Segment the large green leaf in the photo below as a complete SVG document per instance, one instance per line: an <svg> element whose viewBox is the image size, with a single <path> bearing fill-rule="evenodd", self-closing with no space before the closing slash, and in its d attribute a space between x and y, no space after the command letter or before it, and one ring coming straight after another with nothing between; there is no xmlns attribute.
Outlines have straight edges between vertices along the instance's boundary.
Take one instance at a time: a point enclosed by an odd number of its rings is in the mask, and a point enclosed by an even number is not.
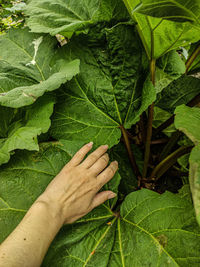
<svg viewBox="0 0 200 267"><path fill-rule="evenodd" d="M196 107L193 107L193 108L183 105L179 106L178 106L175 111L176 116L175 117L175 127L179 130L183 132L197 145L200 143L200 128L199 130L200 122L200 108Z"/></svg>
<svg viewBox="0 0 200 267"><path fill-rule="evenodd" d="M196 213L196 217L199 224L200 226L200 147L198 144L192 151L190 155L189 161L190 165L189 174L190 186L192 194L194 205Z"/></svg>
<svg viewBox="0 0 200 267"><path fill-rule="evenodd" d="M122 205L120 211L120 218L114 216L105 220L105 212L102 219L97 217L92 219L93 227L91 227L91 219L81 221L72 226L65 227L58 235L51 247L44 262L43 266L91 266L111 267L124 266L130 267L147 266L194 266L200 262L199 254L200 250L200 235L196 225L192 205L185 197L175 195L168 193L161 195L148 190L142 190L130 194ZM79 237L75 239L76 232ZM189 228L192 224L193 229Z"/></svg>
<svg viewBox="0 0 200 267"><path fill-rule="evenodd" d="M30 33L27 28L22 30L12 30L7 34L0 36L0 43L1 56L0 61L0 80L1 84L0 89L0 105L16 108L29 105L35 102L38 97L42 96L45 92L52 91L60 87L60 85L71 79L75 75L79 72L79 61L77 60L67 63L63 61L55 62L55 66L51 67L50 63L55 54L56 40L47 35L41 35Z"/></svg>
<svg viewBox="0 0 200 267"><path fill-rule="evenodd" d="M176 116L175 117L175 124L176 128L183 132L193 141L196 146L193 149L190 155L189 161L190 165L189 172L189 176L190 186L192 194L197 220L200 225L200 127L199 129L200 121L200 108L196 107L192 108L184 105L180 105L182 106L177 107L175 111Z"/></svg>
<svg viewBox="0 0 200 267"><path fill-rule="evenodd" d="M185 104L186 104L196 96L200 93L200 79L190 76L184 76L174 81L161 92L157 99L156 104L157 105L161 108L172 113L173 113L175 108L180 105Z"/></svg>
<svg viewBox="0 0 200 267"><path fill-rule="evenodd" d="M10 121L10 119L5 120L6 130L4 126L6 136L2 139L0 139L2 141L0 147L0 165L9 161L11 153L17 149L35 150L39 151L39 147L37 141L37 136L42 133L46 133L50 127L51 124L50 117L52 114L55 101L52 97L44 96L31 106L26 109L23 114L18 116L20 120L16 121ZM6 117L3 118L6 119Z"/></svg>
<svg viewBox="0 0 200 267"><path fill-rule="evenodd" d="M37 32L42 32L49 33L52 35L59 33L63 33L67 36L76 31L83 31L87 29L98 22L108 22L111 20L118 20L123 19L127 17L127 12L121 0L92 0L94 1L86 0L78 0L68 1L62 0L58 1L46 0L44 1L34 0L29 2L26 9L26 13L29 17L27 21L28 21L28 25L32 31Z"/></svg>
<svg viewBox="0 0 200 267"><path fill-rule="evenodd" d="M189 21L194 22L199 25L200 21L200 4L199 0L187 0L189 1L181 0L131 0L127 0L130 5L133 9L132 13L133 12L136 11L151 16L160 17L164 19L168 19L180 21Z"/></svg>
<svg viewBox="0 0 200 267"><path fill-rule="evenodd" d="M132 18L137 24L137 29L144 46L147 54L149 58L153 58L157 59L169 51L175 49L179 48L181 46L188 46L191 42L195 42L199 40L199 29L195 28L192 24L188 22L182 23L175 22L163 19L164 18L157 18L138 13L140 9L135 9L135 8L139 1L127 0L123 0ZM133 12L134 8L136 12Z"/></svg>
<svg viewBox="0 0 200 267"><path fill-rule="evenodd" d="M125 200L120 209L120 218L118 213L113 213L109 202L99 207L73 225L63 227L52 244L44 261L43 266L99 266L103 267L112 266L136 266L197 266L200 262L200 232L195 220L192 204L188 196L189 191L184 187L184 191L177 195L167 192L161 195L151 191L143 189L130 194ZM67 153L68 149L72 153L74 144L67 141L63 147L58 144L44 144L41 148L39 153L27 152L19 152L14 156L8 164L1 168L0 175L0 243L10 233L23 217L29 207L32 203L44 190L47 185L66 163L70 160L71 156ZM118 185L120 176L116 175L112 180Z"/></svg>
<svg viewBox="0 0 200 267"><path fill-rule="evenodd" d="M27 210L39 195L43 192L50 181L54 178L67 162L71 159L71 155L75 153L77 149L76 145L73 142L65 141L60 144L55 142L49 143L43 143L40 147L40 152L19 151L13 156L8 164L1 167L0 172L0 242L10 233L24 215ZM115 200L109 200L96 211L94 217L106 213L106 218L112 217L111 207L115 204ZM120 181L120 177L118 173L105 187L117 193L118 186ZM89 217L92 217L90 214Z"/></svg>
<svg viewBox="0 0 200 267"><path fill-rule="evenodd" d="M155 100L156 94L155 89L149 80L143 81L145 78L142 72L142 52L139 40L134 33L134 27L122 25L113 28L107 32L105 45L101 47L90 48L87 44L87 37L81 36L72 39L70 43L62 48L59 52L61 57L70 61L80 57L80 74L65 86L62 90L55 109L55 114L52 119L52 125L51 132L54 138L58 139L92 141L97 145L105 143L111 146L118 143L121 135L119 128L122 124L125 128L129 128L139 120L141 113Z"/></svg>

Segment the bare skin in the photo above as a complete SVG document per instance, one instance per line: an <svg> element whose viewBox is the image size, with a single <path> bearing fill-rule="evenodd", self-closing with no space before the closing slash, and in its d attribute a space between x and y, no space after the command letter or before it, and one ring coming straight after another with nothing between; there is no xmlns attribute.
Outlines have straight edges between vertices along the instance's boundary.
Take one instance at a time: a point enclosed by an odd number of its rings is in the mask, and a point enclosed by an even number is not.
<svg viewBox="0 0 200 267"><path fill-rule="evenodd" d="M86 158L85 157L92 147L91 142L80 149L71 160L51 182L43 193L33 204L21 222L0 246L0 267L35 267L40 266L47 251L51 243L62 226L74 222L88 213L96 207L100 205L109 199L113 198L117 195L111 191L105 191L98 193L105 184L112 179L118 168L118 164L115 160L108 167L109 157L107 153L108 146L102 146L97 149Z"/></svg>

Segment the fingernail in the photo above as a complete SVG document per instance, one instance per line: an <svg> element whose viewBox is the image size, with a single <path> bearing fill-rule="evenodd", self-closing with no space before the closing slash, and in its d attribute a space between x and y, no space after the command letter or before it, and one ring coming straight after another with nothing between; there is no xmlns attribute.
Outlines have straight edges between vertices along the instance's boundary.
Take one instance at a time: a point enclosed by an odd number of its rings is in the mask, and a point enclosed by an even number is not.
<svg viewBox="0 0 200 267"><path fill-rule="evenodd" d="M109 146L108 145L104 145L103 147L104 149L108 149Z"/></svg>
<svg viewBox="0 0 200 267"><path fill-rule="evenodd" d="M108 199L111 199L116 197L118 195L115 193L111 193L108 195Z"/></svg>
<svg viewBox="0 0 200 267"><path fill-rule="evenodd" d="M91 142L87 144L90 148L91 147L93 146L93 142Z"/></svg>

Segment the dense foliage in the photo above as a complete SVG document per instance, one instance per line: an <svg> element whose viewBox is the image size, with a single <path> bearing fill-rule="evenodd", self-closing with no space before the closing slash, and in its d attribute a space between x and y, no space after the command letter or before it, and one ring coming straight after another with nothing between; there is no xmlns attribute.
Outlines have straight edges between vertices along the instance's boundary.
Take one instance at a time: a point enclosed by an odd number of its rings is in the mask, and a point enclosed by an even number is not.
<svg viewBox="0 0 200 267"><path fill-rule="evenodd" d="M4 33L7 30L12 28L16 28L23 27L24 25L25 20L23 10L24 9L26 4L25 5L26 0L22 1L23 0L12 1L8 0L4 1L5 0L0 0L0 34Z"/></svg>
<svg viewBox="0 0 200 267"><path fill-rule="evenodd" d="M0 242L4 239L17 225L36 198L41 194L48 184L81 146L87 142L94 141L94 148L107 143L110 148L110 158L119 161L119 171L106 187L118 193L118 198L108 201L74 224L63 227L52 244L42 266L99 266L106 267L125 266L129 267L158 266L200 266L200 151L200 82L199 78L200 62L199 56L200 4L198 0L187 1L181 0L165 1L141 0L79 0L61 1L43 0L29 0L16 8L16 3L5 10L13 12L17 10L26 14L26 25L19 29L1 28L5 32L0 38L0 174ZM61 35L62 42L57 42Z"/></svg>

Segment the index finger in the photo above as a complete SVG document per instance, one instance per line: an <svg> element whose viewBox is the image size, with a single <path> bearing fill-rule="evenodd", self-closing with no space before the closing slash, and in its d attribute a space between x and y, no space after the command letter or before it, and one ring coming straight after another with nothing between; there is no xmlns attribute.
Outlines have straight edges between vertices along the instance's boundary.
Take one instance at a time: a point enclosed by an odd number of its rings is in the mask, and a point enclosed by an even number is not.
<svg viewBox="0 0 200 267"><path fill-rule="evenodd" d="M108 149L108 145L103 145L99 147L93 152L83 161L82 165L86 168L90 168L101 156L105 154Z"/></svg>
<svg viewBox="0 0 200 267"><path fill-rule="evenodd" d="M69 165L73 166L76 166L80 164L83 160L87 154L92 148L93 144L93 142L91 142L85 145L78 151L76 153L72 158L68 164L69 167Z"/></svg>

